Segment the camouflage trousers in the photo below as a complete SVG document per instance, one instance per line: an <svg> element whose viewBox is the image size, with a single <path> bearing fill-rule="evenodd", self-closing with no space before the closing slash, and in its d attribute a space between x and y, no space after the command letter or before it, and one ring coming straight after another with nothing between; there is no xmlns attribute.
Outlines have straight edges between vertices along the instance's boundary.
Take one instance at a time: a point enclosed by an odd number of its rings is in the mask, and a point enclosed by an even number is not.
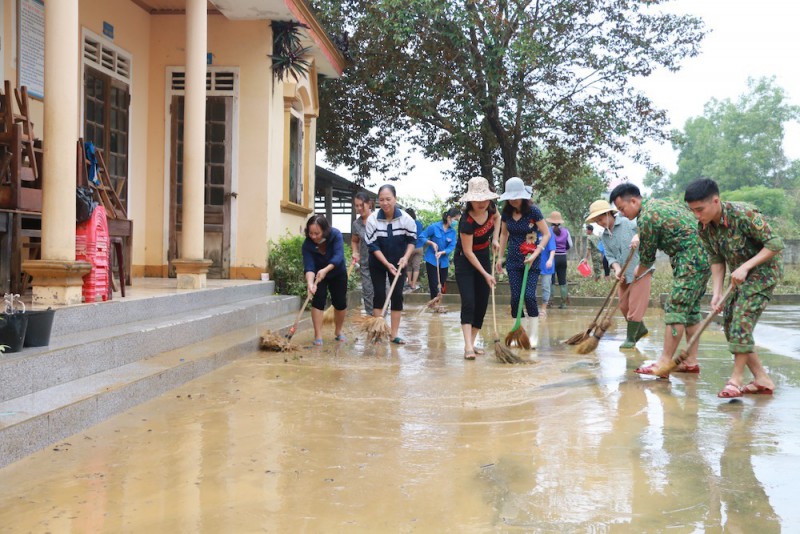
<svg viewBox="0 0 800 534"><path fill-rule="evenodd" d="M702 320L700 301L706 291L707 283L711 275L707 262L697 261L691 257L673 258L673 279L672 288L668 298L664 305L665 317L665 324L681 324L687 326L695 325Z"/></svg>
<svg viewBox="0 0 800 534"><path fill-rule="evenodd" d="M755 346L753 334L756 323L770 300L775 286L766 288L749 286L746 282L734 290L724 309L724 329L730 352L734 354L746 354L754 351Z"/></svg>
<svg viewBox="0 0 800 534"><path fill-rule="evenodd" d="M371 316L373 312L373 304L374 290L372 280L370 274L368 264L363 266L360 262L359 269L361 279L362 297L365 311L368 316Z"/></svg>
<svg viewBox="0 0 800 534"><path fill-rule="evenodd" d="M598 279L604 274L603 269L603 258L602 254L598 251L592 250L591 255L593 274L594 278Z"/></svg>

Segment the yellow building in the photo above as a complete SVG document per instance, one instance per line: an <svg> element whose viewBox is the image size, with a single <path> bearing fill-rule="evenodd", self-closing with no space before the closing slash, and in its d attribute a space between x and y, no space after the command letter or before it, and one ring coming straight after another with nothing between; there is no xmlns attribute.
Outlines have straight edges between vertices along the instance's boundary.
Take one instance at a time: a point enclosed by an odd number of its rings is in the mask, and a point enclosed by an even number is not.
<svg viewBox="0 0 800 534"><path fill-rule="evenodd" d="M3 0L1 74L14 87L26 86L31 97L28 115L43 143L41 209L41 260L26 261L23 269L34 277L33 299L36 304L69 304L80 302L80 276L88 266L75 260L74 190L76 183L76 142L81 138L93 142L101 151L110 179L127 214L115 223L129 248L129 275L155 277L178 276L178 288L204 287L207 278L258 278L267 266L268 242L288 232L299 233L313 208L318 76L340 77L346 62L302 0L48 0ZM310 66L306 77L275 79L272 70L273 37L272 20L301 22L300 34Z"/></svg>

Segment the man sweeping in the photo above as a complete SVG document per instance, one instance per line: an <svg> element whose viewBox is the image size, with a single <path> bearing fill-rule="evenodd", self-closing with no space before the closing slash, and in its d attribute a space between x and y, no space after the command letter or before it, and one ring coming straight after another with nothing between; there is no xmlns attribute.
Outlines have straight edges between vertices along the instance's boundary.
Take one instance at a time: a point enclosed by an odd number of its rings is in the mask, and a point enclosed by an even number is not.
<svg viewBox="0 0 800 534"><path fill-rule="evenodd" d="M716 311L724 306L724 329L730 352L734 354L734 367L730 379L718 394L719 398L733 398L748 394L772 394L775 386L761 362L754 345L753 330L783 273L781 253L784 247L783 241L771 228L757 209L742 203L720 201L718 185L711 179L703 178L690 183L685 192L684 199L699 222L698 231L701 241L710 258L713 293L711 304ZM727 303L721 302L726 268L731 270L730 279L735 288ZM743 385L745 366L753 373L754 380Z"/></svg>
<svg viewBox="0 0 800 534"><path fill-rule="evenodd" d="M622 272L622 267L632 248L637 248L638 240L633 240L637 235L637 224L622 215L605 200L597 200L590 205L586 222L596 224L603 228L601 238L607 259L615 274L616 279L620 280L619 288L620 310L626 318L627 324L626 340L620 345L621 349L635 349L636 342L648 333L643 320L649 301L653 267L649 268L634 285L634 273L639 263L639 255L637 251L625 272Z"/></svg>
<svg viewBox="0 0 800 534"><path fill-rule="evenodd" d="M627 182L615 187L610 196L610 202L615 205L619 212L630 220L637 219L639 248L639 263L634 272L634 277L642 276L654 265L657 250L661 250L669 256L673 272L673 279L671 291L664 306L666 330L662 352L657 362L635 369L638 374L650 374L666 365L676 351L682 337L691 338L701 322L700 300L705 292L710 273L707 255L700 242L692 215L683 205L670 201L655 199L643 199L637 186ZM688 359L677 368L675 372L699 373L700 369L697 359L698 341L688 347ZM658 378L667 378L667 374Z"/></svg>

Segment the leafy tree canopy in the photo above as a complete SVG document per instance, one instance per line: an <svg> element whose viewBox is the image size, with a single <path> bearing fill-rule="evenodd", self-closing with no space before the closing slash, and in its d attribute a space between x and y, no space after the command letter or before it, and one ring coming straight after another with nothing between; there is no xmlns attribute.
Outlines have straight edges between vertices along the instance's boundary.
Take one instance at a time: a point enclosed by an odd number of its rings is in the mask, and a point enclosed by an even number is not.
<svg viewBox="0 0 800 534"><path fill-rule="evenodd" d="M397 159L399 142L410 142L430 158L453 160L454 194L462 192L469 176L481 175L498 184L514 175L536 185L575 178L587 161L603 159L613 163L617 154L627 153L640 160L645 157L638 148L648 139L665 139L666 115L630 83L660 68L676 71L685 58L695 56L705 32L702 22L695 17L665 13L659 8L669 0L601 0L585 1L541 0L312 0L320 20L334 33L348 32L352 65L340 80L323 80L320 91L321 114L318 124L318 144L332 164L348 166L362 182L374 175L397 178L403 174Z"/></svg>
<svg viewBox="0 0 800 534"><path fill-rule="evenodd" d="M673 146L679 151L678 170L673 176L651 177L645 184L654 188L654 193L664 196L679 195L690 182L702 176L714 179L723 191L762 186L767 188L790 189L798 187L800 164L788 159L783 151L784 124L800 118L800 107L787 104L784 90L776 85L774 77L748 81L748 92L735 101L713 99L706 104L703 116L688 119L683 130L674 133Z"/></svg>

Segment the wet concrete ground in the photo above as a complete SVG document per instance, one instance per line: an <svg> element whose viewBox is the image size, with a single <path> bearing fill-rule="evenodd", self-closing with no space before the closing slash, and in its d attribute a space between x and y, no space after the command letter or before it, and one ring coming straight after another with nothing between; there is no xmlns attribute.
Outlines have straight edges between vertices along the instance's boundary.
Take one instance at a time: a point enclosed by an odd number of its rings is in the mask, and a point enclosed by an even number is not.
<svg viewBox="0 0 800 534"><path fill-rule="evenodd" d="M357 339L336 347L326 335L326 347L290 354L256 353L0 470L0 532L577 532L790 532L800 524L796 493L800 487L800 366L790 336L771 341L787 355L761 353L778 387L775 397L751 396L732 402L716 398L731 368L720 328L714 324L702 339L700 375L676 375L668 382L641 378L631 370L656 355L664 337L658 311L646 317L652 332L636 352L620 353L624 322L609 331L595 354L580 356L558 342L588 325L591 309L553 311L541 324L540 346L532 366L499 365L489 350L475 362L464 361L457 313L405 317L401 333L410 343L405 346L365 346ZM309 345L310 333L300 332L294 340ZM503 318L501 332L509 330L511 319Z"/></svg>

